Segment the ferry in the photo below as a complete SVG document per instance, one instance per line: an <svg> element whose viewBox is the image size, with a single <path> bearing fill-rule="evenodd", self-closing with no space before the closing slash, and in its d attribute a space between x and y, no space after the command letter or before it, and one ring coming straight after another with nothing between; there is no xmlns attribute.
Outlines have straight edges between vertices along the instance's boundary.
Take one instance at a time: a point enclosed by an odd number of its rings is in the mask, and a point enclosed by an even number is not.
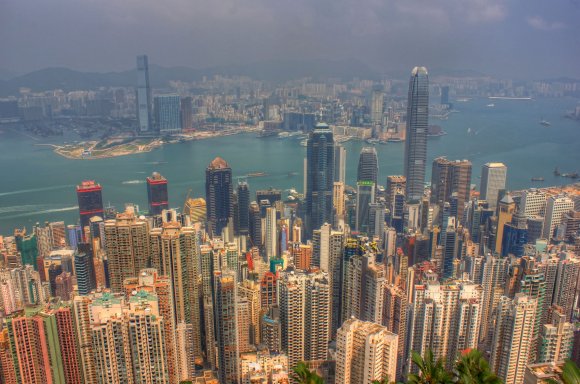
<svg viewBox="0 0 580 384"><path fill-rule="evenodd" d="M378 139L370 138L366 140L366 143L369 144L374 145L380 142L379 141Z"/></svg>
<svg viewBox="0 0 580 384"><path fill-rule="evenodd" d="M551 126L551 123L543 119L540 121L540 125L543 125L541 126L547 127Z"/></svg>
<svg viewBox="0 0 580 384"><path fill-rule="evenodd" d="M402 142L404 141L400 138L390 138L386 141L389 142Z"/></svg>
<svg viewBox="0 0 580 384"><path fill-rule="evenodd" d="M536 182L543 182L544 180L544 178L542 177L533 177L532 176L531 181Z"/></svg>
<svg viewBox="0 0 580 384"><path fill-rule="evenodd" d="M486 106L492 108L495 107L495 104L493 103L491 103Z"/></svg>
<svg viewBox="0 0 580 384"><path fill-rule="evenodd" d="M267 173L265 172L252 172L247 174L247 177L262 177L267 176Z"/></svg>

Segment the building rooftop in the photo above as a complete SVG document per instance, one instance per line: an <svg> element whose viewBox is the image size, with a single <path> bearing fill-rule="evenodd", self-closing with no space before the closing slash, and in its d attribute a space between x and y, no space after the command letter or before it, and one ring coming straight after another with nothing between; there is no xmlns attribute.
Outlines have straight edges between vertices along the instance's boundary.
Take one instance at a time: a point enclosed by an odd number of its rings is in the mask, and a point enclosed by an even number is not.
<svg viewBox="0 0 580 384"><path fill-rule="evenodd" d="M229 168L229 166L227 162L222 158L218 156L210 163L208 168L211 169L222 169Z"/></svg>

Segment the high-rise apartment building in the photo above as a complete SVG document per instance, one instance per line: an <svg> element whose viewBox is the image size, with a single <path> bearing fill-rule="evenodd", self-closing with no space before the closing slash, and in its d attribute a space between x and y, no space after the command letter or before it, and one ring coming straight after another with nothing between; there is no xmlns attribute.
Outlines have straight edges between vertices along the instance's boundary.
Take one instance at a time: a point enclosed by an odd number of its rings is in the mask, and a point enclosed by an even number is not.
<svg viewBox="0 0 580 384"><path fill-rule="evenodd" d="M279 282L279 299L280 319L282 335L282 349L287 353L289 366L293 368L299 361L320 360L326 360L328 351L328 343L330 339L330 327L331 291L326 273L313 271L309 272L296 271L288 269L281 274Z"/></svg>
<svg viewBox="0 0 580 384"><path fill-rule="evenodd" d="M480 199L487 201L489 208L495 210L497 206L500 195L499 196L500 191L505 189L506 187L507 167L502 163L493 162L495 163L487 163L482 166L480 193Z"/></svg>
<svg viewBox="0 0 580 384"><path fill-rule="evenodd" d="M153 129L152 124L152 96L149 78L148 56L142 55L137 57L137 115L139 126L139 134L152 134Z"/></svg>
<svg viewBox="0 0 580 384"><path fill-rule="evenodd" d="M453 365L459 352L469 348L477 348L478 331L480 327L480 318L482 291L481 287L471 283L455 282L444 284L440 284L436 282L428 282L427 284L415 285L410 332L409 347L422 355L430 348L433 353L434 357L444 359L445 365L449 370ZM416 367L410 367L413 371Z"/></svg>
<svg viewBox="0 0 580 384"><path fill-rule="evenodd" d="M90 180L88 181L84 181L76 187L79 208L81 229L89 225L91 217L96 216L103 218L104 216L102 194L102 187L94 181Z"/></svg>
<svg viewBox="0 0 580 384"><path fill-rule="evenodd" d="M407 311L409 302L406 293L405 287L400 285L388 284L385 288L385 298L382 323L388 331L392 332L398 336L397 358L397 363L396 376L389 376L394 379L401 380L406 367L406 361L405 352L407 337Z"/></svg>
<svg viewBox="0 0 580 384"><path fill-rule="evenodd" d="M306 222L309 235L313 230L319 228L325 223L331 223L333 218L333 199L334 151L335 153L333 134L328 125L319 122L309 136L307 143L307 168L306 177L307 181L306 200Z"/></svg>
<svg viewBox="0 0 580 384"><path fill-rule="evenodd" d="M386 277L385 266L381 263L377 263L374 254L370 253L362 255L356 255L352 257L346 262L344 280L343 304L342 306L343 312L342 319L345 320L353 316L361 320L374 322L380 324L382 323Z"/></svg>
<svg viewBox="0 0 580 384"><path fill-rule="evenodd" d="M149 210L149 215L156 215L160 214L164 210L169 209L168 198L168 185L167 180L162 175L157 172L153 172L151 176L147 177L147 190Z"/></svg>
<svg viewBox="0 0 580 384"><path fill-rule="evenodd" d="M239 355L238 332L239 323L238 319L237 296L237 286L235 273L228 271L223 271L214 273L215 303L215 311L216 343L219 369L218 372L220 383L229 384L237 384L240 378L239 371Z"/></svg>
<svg viewBox="0 0 580 384"><path fill-rule="evenodd" d="M150 254L149 231L149 226L147 220L138 219L133 209L130 207L123 213L119 213L115 220L106 220L105 225L106 251L108 259L108 270L110 287L113 292L121 292L123 288L123 282L125 278L137 276L140 270L148 267L148 262Z"/></svg>
<svg viewBox="0 0 580 384"><path fill-rule="evenodd" d="M226 161L220 157L216 157L209 165L206 170L206 195L208 231L213 235L221 235L223 228L227 226L228 222L233 216L233 195L232 170Z"/></svg>
<svg viewBox="0 0 580 384"><path fill-rule="evenodd" d="M264 240L265 246L266 258L269 260L277 255L277 246L278 240L277 227L276 212L276 208L272 207L266 207L265 227Z"/></svg>
<svg viewBox="0 0 580 384"><path fill-rule="evenodd" d="M551 308L550 318L552 322L543 325L540 339L538 361L540 363L555 363L560 361L564 361L571 358L574 342L574 336L575 328L574 324L569 322L562 308L555 306Z"/></svg>
<svg viewBox="0 0 580 384"><path fill-rule="evenodd" d="M420 201L423 196L424 190L427 147L428 114L429 100L429 88L428 73L426 67L415 67L412 71L409 85L407 111L406 134L404 162L404 174L406 178L406 197L407 201L414 202Z"/></svg>
<svg viewBox="0 0 580 384"><path fill-rule="evenodd" d="M380 325L372 322L364 322L353 317L344 322L338 331L337 337L336 378L336 383L353 383L370 384L376 381L380 381L386 377L395 378L397 370L397 360L398 336Z"/></svg>
<svg viewBox="0 0 580 384"><path fill-rule="evenodd" d="M501 297L496 310L496 314L493 337L491 348L490 365L493 371L507 384L516 384L523 383L525 370L529 362L529 357L533 347L533 334L535 324L537 301L522 294L517 294L513 301L505 296Z"/></svg>

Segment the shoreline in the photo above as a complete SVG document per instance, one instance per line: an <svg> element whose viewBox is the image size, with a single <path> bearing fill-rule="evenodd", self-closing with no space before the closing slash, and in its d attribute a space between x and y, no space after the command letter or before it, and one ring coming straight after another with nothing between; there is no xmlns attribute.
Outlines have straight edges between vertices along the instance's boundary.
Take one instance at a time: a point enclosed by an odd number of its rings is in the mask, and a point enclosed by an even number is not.
<svg viewBox="0 0 580 384"><path fill-rule="evenodd" d="M143 138L137 137L127 142L122 142L118 144L110 143L112 146L102 149L96 148L96 146L103 141L89 141L78 144L71 144L61 145L45 143L39 143L34 145L43 146L49 146L53 148L53 152L62 157L72 160L94 160L112 158L150 152L165 145L177 144L178 143L222 137L248 133L258 132L260 130L254 126L240 130L224 130L215 132L205 131L200 131L189 134L184 134L173 137L167 141L163 141L160 137L150 138ZM118 139L111 139L123 141L127 139L120 138Z"/></svg>

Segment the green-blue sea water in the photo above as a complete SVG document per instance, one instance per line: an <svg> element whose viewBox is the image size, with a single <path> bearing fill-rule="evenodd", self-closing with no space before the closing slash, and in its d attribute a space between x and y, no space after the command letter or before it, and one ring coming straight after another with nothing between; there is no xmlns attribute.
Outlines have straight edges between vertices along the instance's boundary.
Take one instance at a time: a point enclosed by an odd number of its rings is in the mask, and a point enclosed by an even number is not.
<svg viewBox="0 0 580 384"><path fill-rule="evenodd" d="M305 150L299 139L257 138L254 133L167 145L148 153L98 160L70 160L53 153L50 148L35 145L41 141L4 129L0 126L0 235L10 235L16 226L29 228L37 222L64 220L68 225L78 222L78 213L75 187L81 180L94 179L103 186L103 201L122 209L125 203L134 203L147 210L147 199L145 177L157 170L169 180L170 206L181 207L189 190L192 197L204 196L205 168L214 157L220 156L228 161L233 170L234 178L253 172L266 172L267 176L247 179L251 190L273 187L283 189L294 188L301 192L303 185L303 161ZM428 140L427 182L429 178L432 158L445 155L450 159L470 159L473 164L473 183L478 185L481 165L487 162L504 162L508 167L508 189L567 184L572 180L554 176L553 171L556 166L563 172L580 171L580 123L563 117L566 112L576 107L578 100L567 98L524 101L520 100L494 100L495 107L488 107L489 99L475 99L454 105L459 113L452 113L447 121L431 119L430 124L439 124L449 134ZM380 183L384 185L387 175L402 173L404 143L376 144L379 159ZM347 183L354 184L360 148L368 144L358 141L350 141L344 144L347 150ZM553 126L545 127L538 123L543 119L550 121ZM532 182L531 177L545 177L545 182Z"/></svg>

